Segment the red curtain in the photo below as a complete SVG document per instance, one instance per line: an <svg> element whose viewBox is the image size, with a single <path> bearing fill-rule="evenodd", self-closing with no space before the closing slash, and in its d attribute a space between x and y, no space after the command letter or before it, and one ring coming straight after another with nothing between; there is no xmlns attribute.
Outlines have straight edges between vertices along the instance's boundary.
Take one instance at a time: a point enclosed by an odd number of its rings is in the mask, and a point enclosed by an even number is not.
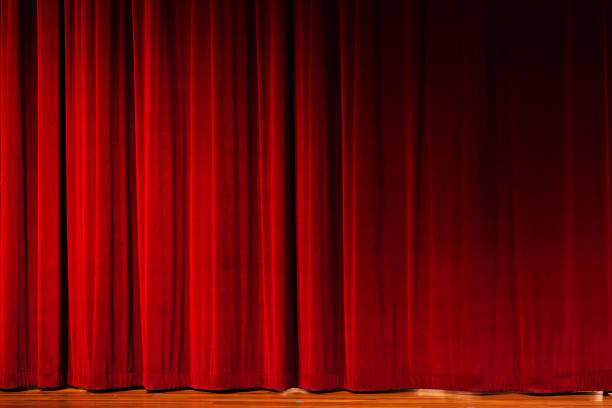
<svg viewBox="0 0 612 408"><path fill-rule="evenodd" d="M372 390L436 388L484 391L509 390L547 392L612 388L612 154L609 101L612 48L612 6L605 1L469 0L465 1L281 0L0 0L0 388L76 386L95 390L143 386L149 389L192 388L206 389L285 388Z"/></svg>

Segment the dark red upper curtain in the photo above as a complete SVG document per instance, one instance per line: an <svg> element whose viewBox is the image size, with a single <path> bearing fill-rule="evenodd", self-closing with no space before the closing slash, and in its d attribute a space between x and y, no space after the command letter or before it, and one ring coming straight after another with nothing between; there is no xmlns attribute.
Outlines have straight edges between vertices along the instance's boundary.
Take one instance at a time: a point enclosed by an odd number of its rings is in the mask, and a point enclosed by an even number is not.
<svg viewBox="0 0 612 408"><path fill-rule="evenodd" d="M94 390L130 387L224 389L304 387L311 390L348 389L361 391L415 388L549 392L612 389L612 151L609 112L612 6L605 1L203 0L0 0L0 388L76 386Z"/></svg>

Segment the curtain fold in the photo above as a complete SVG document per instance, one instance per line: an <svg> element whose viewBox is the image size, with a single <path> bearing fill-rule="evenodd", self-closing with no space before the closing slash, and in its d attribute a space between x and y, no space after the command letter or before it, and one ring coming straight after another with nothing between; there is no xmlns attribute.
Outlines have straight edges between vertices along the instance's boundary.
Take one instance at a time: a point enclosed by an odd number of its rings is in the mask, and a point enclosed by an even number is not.
<svg viewBox="0 0 612 408"><path fill-rule="evenodd" d="M256 388L371 391L414 388L548 392L611 389L612 377L612 203L609 84L612 7L605 1L579 1L221 0L0 0L0 389L73 386L101 390L142 386L148 389L193 388L215 390Z"/></svg>

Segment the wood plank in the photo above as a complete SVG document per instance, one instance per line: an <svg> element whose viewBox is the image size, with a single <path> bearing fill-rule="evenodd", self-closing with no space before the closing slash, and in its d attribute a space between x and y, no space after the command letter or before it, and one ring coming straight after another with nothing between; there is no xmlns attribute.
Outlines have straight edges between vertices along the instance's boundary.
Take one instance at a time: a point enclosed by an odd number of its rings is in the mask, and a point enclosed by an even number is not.
<svg viewBox="0 0 612 408"><path fill-rule="evenodd" d="M142 390L134 390L100 393L94 393L76 389L63 389L54 391L31 390L14 392L0 392L0 407L85 407L94 406L99 408L112 407L209 407L213 406L228 407L353 407L402 407L406 406L430 408L457 407L467 408L496 407L577 407L612 406L612 397L603 397L601 393L584 393L567 395L539 396L520 394L510 394L478 395L467 393L426 390L392 393L352 393L343 391L328 393L279 393L267 391L254 391L230 393L217 393L189 390L174 391L159 393Z"/></svg>

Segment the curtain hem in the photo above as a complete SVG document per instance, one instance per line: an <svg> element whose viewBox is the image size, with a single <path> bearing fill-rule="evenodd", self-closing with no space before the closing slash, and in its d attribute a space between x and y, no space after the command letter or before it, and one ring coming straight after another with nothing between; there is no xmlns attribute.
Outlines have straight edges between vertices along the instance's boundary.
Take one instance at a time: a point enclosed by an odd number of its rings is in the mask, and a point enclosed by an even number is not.
<svg viewBox="0 0 612 408"><path fill-rule="evenodd" d="M52 373L38 374L29 372L10 375L0 375L0 389L6 390L26 388L51 388L72 387L95 391L131 388L144 388L148 390L170 390L187 388L212 391L231 390L266 389L280 391L295 386L311 391L328 391L344 389L350 391L362 392L419 389L438 389L477 392L507 392L514 391L540 393L550 393L607 390L612 388L612 370L588 371L577 375L502 377L495 378L480 376L435 375L423 376L411 376L401 379L379 376L372 376L344 379L343 375L331 376L306 376L297 383L289 376L272 377L262 375L220 376L202 375L170 374L146 375L144 381L139 373L118 373L88 380L71 378L67 381L62 373Z"/></svg>

